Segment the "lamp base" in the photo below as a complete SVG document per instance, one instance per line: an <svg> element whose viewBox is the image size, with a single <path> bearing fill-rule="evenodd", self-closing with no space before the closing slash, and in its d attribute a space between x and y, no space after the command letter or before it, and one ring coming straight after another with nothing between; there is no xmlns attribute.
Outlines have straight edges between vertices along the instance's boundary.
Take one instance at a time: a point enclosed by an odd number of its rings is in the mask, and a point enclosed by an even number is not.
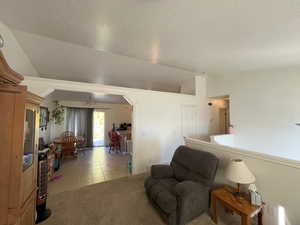
<svg viewBox="0 0 300 225"><path fill-rule="evenodd" d="M241 193L240 187L240 183L237 183L237 187L235 191L232 193L234 196L234 197L239 198L244 198L248 195L246 193L242 192Z"/></svg>
<svg viewBox="0 0 300 225"><path fill-rule="evenodd" d="M244 194L240 192L233 192L234 197L239 198L243 198L244 196Z"/></svg>
<svg viewBox="0 0 300 225"><path fill-rule="evenodd" d="M245 193L241 192L240 189L240 185L241 184L237 183L237 187L228 187L226 188L234 197L239 198L245 197Z"/></svg>

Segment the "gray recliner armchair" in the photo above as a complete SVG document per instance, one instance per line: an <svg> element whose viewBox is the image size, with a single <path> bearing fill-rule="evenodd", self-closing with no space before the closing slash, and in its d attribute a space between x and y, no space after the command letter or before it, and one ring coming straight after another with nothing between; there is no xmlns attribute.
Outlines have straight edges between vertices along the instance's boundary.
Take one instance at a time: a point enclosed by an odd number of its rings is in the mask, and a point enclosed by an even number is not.
<svg viewBox="0 0 300 225"><path fill-rule="evenodd" d="M192 149L185 146L180 146L175 152L170 165L153 165L151 168L151 176L146 179L145 184L146 193L152 203L158 210L169 225L183 225L199 216L209 208L209 194L210 188L213 183L218 165L218 158L212 154L207 152Z"/></svg>

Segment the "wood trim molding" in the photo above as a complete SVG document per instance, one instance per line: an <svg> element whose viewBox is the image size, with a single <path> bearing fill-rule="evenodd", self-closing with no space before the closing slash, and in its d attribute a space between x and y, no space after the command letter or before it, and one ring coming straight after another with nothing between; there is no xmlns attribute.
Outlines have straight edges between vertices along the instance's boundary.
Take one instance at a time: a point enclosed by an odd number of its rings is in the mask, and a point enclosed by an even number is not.
<svg viewBox="0 0 300 225"><path fill-rule="evenodd" d="M41 103L44 99L41 97L37 95L30 92L27 92L26 101L28 103L37 104L37 105L41 104Z"/></svg>
<svg viewBox="0 0 300 225"><path fill-rule="evenodd" d="M23 92L27 90L27 87L25 86L20 85L14 86L6 84L2 84L1 86L0 84L0 92L18 93L19 93Z"/></svg>
<svg viewBox="0 0 300 225"><path fill-rule="evenodd" d="M0 84L4 84L15 85L19 84L24 78L23 76L13 70L8 64L1 50L0 51Z"/></svg>
<svg viewBox="0 0 300 225"><path fill-rule="evenodd" d="M218 152L226 152L247 157L269 162L274 164L278 164L289 167L300 169L300 163L299 161L287 159L266 154L254 152L249 151L231 147L212 143L206 142L199 139L185 137L185 142L188 146L190 144L194 145L198 145L201 149L201 145L202 146L211 150L211 151Z"/></svg>

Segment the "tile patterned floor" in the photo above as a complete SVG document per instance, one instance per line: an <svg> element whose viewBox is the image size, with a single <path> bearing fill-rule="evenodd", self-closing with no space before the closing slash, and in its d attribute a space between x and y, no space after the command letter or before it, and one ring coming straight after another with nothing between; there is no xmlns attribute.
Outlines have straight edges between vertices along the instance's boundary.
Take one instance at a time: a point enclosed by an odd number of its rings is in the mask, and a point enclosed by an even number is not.
<svg viewBox="0 0 300 225"><path fill-rule="evenodd" d="M118 154L112 153L108 153L108 149L101 147L94 148L79 152L77 159L65 159L62 164L61 169L55 173L55 176L61 176L61 178L48 183L48 191L49 195L56 194L65 191L72 190L88 185L111 180L122 177L129 176L127 165L129 159L129 155Z"/></svg>

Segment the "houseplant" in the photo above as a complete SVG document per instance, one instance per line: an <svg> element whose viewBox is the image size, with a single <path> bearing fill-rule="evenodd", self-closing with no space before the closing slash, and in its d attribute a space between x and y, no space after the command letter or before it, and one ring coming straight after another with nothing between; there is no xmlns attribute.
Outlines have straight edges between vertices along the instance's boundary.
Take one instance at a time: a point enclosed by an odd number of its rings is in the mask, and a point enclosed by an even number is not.
<svg viewBox="0 0 300 225"><path fill-rule="evenodd" d="M65 110L64 106L60 105L58 101L54 101L55 105L55 107L52 111L51 120L52 120L56 123L54 124L61 125L63 123L64 119L64 114Z"/></svg>

